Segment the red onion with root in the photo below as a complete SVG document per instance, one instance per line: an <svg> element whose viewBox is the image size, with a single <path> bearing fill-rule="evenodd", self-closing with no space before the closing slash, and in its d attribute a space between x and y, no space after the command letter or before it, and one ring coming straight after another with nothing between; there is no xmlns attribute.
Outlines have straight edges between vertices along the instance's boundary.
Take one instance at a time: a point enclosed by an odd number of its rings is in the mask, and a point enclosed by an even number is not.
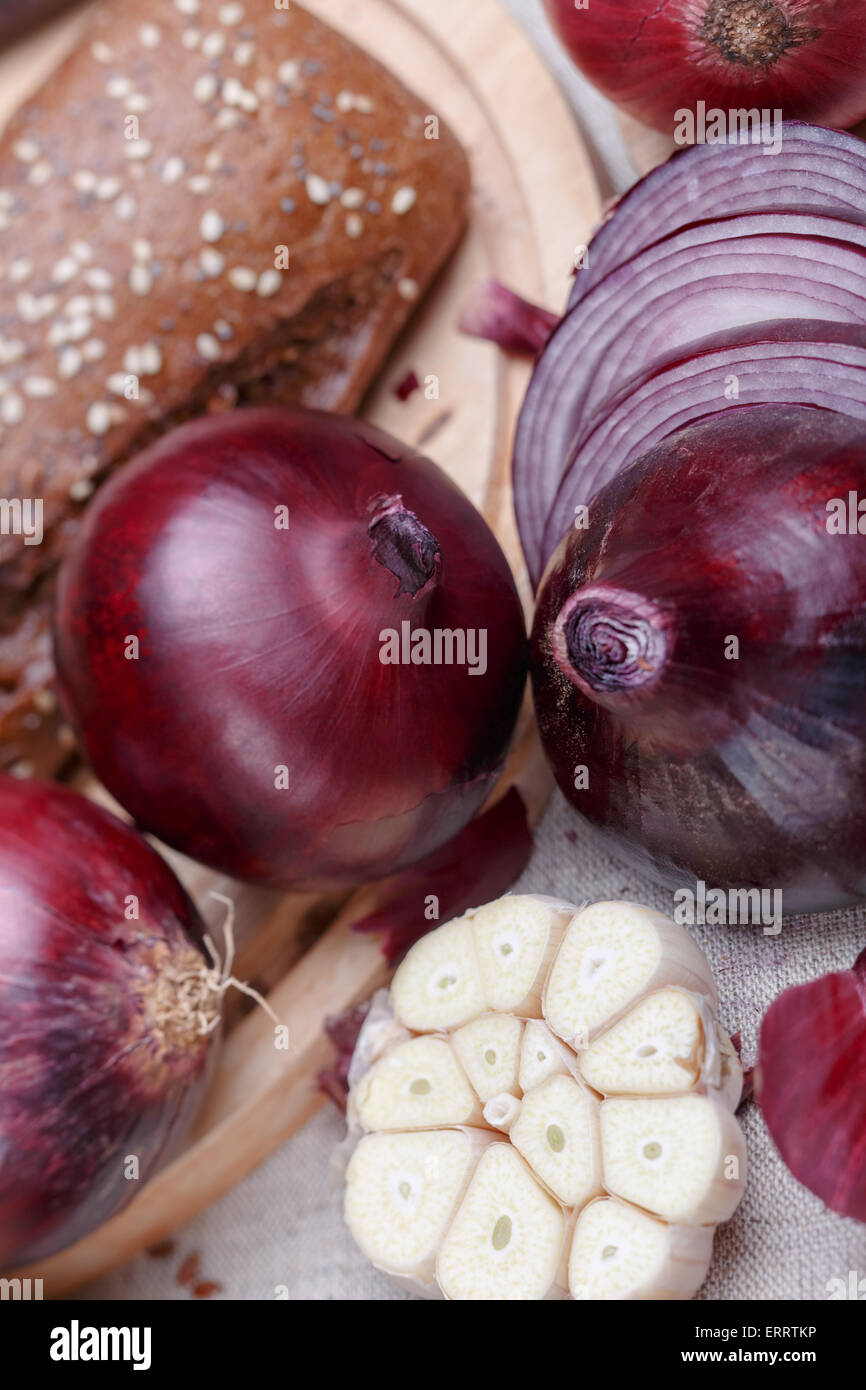
<svg viewBox="0 0 866 1390"><path fill-rule="evenodd" d="M838 907L866 898L866 555L856 498L866 503L866 425L839 413L805 407L742 406L673 434L609 483L590 505L588 530L570 532L557 550L541 588L533 633L533 680L539 727L560 786L573 805L606 833L614 849L671 889L701 880L717 888L752 886L781 890L787 913Z"/></svg>
<svg viewBox="0 0 866 1390"><path fill-rule="evenodd" d="M696 110L700 101L709 109L780 109L785 118L797 118L846 127L866 117L866 4L861 0L608 0L545 0L546 9L559 35L575 62L593 83L636 118L670 134L675 130L678 110Z"/></svg>
<svg viewBox="0 0 866 1390"><path fill-rule="evenodd" d="M384 434L348 418L277 409L235 412L178 428L114 477L89 510L78 547L61 578L56 628L56 652L61 692L98 776L140 824L177 849L234 876L280 886L347 885L398 871L437 849L467 824L486 798L501 768L522 696L526 661L525 623L507 562L484 520L439 469Z"/></svg>
<svg viewBox="0 0 866 1390"><path fill-rule="evenodd" d="M221 987L203 953L203 927L194 906L164 861L138 834L70 789L2 776L0 782L0 1269L39 1259L81 1238L123 1207L181 1138L199 1100L220 1008Z"/></svg>

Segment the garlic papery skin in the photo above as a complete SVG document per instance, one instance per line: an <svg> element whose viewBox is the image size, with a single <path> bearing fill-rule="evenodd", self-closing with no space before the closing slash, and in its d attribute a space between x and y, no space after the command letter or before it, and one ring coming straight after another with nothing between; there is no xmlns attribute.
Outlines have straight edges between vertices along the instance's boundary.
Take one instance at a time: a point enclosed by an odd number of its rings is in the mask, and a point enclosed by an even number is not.
<svg viewBox="0 0 866 1390"><path fill-rule="evenodd" d="M369 1009L361 1027L350 1064L348 1079L349 1087L352 1091L374 1062L390 1048L411 1038L411 1033L395 1019L389 991L381 988L372 997Z"/></svg>
<svg viewBox="0 0 866 1390"><path fill-rule="evenodd" d="M494 1136L469 1129L444 1129L429 1133L383 1133L366 1135L357 1146L346 1171L345 1217L355 1239L372 1263L392 1275L415 1279L422 1284L432 1284L439 1249L481 1155Z"/></svg>
<svg viewBox="0 0 866 1390"><path fill-rule="evenodd" d="M721 1060L720 1065L720 1083L718 1099L732 1111L736 1111L741 1099L743 1088L743 1070L740 1058L729 1036L719 1024L717 1030Z"/></svg>
<svg viewBox="0 0 866 1390"><path fill-rule="evenodd" d="M605 1182L608 1191L671 1222L701 1225L728 1220L742 1196L746 1167L745 1145L739 1127L727 1108L706 1096L691 1095L661 1099L616 1098L603 1101L600 1112L601 1135Z"/></svg>
<svg viewBox="0 0 866 1390"><path fill-rule="evenodd" d="M585 1048L594 1035L648 992L666 985L679 985L707 996L715 1008L717 1001L715 987L706 957L685 929L653 910L630 902L598 902L582 910L572 919L547 980L543 1003L545 1020L556 1034L577 1050Z"/></svg>
<svg viewBox="0 0 866 1390"><path fill-rule="evenodd" d="M483 1153L462 1203L440 1250L437 1265L437 1280L446 1298L454 1300L539 1300L547 1297L555 1285L565 1236L565 1219L561 1207L543 1190L522 1158L507 1144L494 1144Z"/></svg>
<svg viewBox="0 0 866 1390"><path fill-rule="evenodd" d="M743 1078L733 1045L716 1018L716 991L706 959L682 927L637 904L606 902L575 910L555 900L514 894L434 931L413 946L395 975L390 1010L379 1000L376 1036L366 1040L348 1102L349 1122L385 1144L366 1146L354 1170L346 1220L378 1266L452 1300L526 1300L570 1296L579 1299L680 1299L692 1296L707 1275L715 1225L731 1215L742 1195L746 1168L745 1144L733 1113ZM440 1152L431 1142L456 1133L473 1136L471 1154L451 1137ZM541 998L542 1018L519 1012L536 1007ZM428 1189L441 1172L441 1194Z"/></svg>
<svg viewBox="0 0 866 1390"><path fill-rule="evenodd" d="M441 1037L419 1036L394 1047L376 1062L361 1080L353 1094L353 1115L364 1131L424 1129L450 1125L484 1125L481 1106L449 1043Z"/></svg>
<svg viewBox="0 0 866 1390"><path fill-rule="evenodd" d="M575 1300L681 1300L691 1298L704 1280L711 1257L715 1227L670 1225L618 1199L603 1197L590 1202L578 1216L571 1242L568 1266L569 1291Z"/></svg>

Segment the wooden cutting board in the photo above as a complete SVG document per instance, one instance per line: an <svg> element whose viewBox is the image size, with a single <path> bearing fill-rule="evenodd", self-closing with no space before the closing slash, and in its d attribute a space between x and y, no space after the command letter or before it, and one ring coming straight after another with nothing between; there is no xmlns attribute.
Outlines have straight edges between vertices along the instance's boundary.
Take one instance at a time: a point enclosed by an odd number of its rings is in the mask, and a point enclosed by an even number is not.
<svg viewBox="0 0 866 1390"><path fill-rule="evenodd" d="M600 217L600 201L588 158L564 99L528 40L494 0L307 0L308 7L388 64L451 125L470 154L474 187L470 228L465 241L386 365L364 413L380 426L422 448L449 472L487 516L510 559L527 605L530 599L511 508L510 451L515 422L530 366L457 333L458 313L473 287L493 275L528 297L558 309L566 300L575 253ZM350 929L378 900L375 884L344 901L311 895L282 895L234 883L168 853L217 936L225 909L209 895L215 887L234 901L241 942L234 973L264 989L277 1016L290 1026L290 1051L275 1051L272 1023L262 1010L231 1012L213 1085L184 1152L141 1191L124 1212L85 1240L27 1272L43 1279L46 1297L64 1295L172 1234L261 1163L321 1106L314 1076L331 1059L323 1022L365 998L387 978L386 966L376 941ZM0 123L37 86L74 41L83 19L78 13L0 58ZM535 820L552 786L526 711L498 795L516 781ZM439 399L429 400L419 391L403 404L393 391L409 370L439 379Z"/></svg>

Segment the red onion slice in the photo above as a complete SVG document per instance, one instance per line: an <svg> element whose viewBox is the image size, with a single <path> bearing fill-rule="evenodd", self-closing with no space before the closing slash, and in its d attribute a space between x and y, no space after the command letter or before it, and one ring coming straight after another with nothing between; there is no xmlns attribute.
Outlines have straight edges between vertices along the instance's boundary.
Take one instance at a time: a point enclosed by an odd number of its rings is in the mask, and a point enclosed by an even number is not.
<svg viewBox="0 0 866 1390"><path fill-rule="evenodd" d="M586 387L583 411L595 409L627 377L679 355L679 351L710 333L773 319L823 317L810 306L827 304L826 319L848 323L866 322L866 227L816 215L758 214L690 228L653 247L608 278L581 304L582 332L589 335L593 351L582 354Z"/></svg>
<svg viewBox="0 0 866 1390"><path fill-rule="evenodd" d="M537 582L547 556L543 548L544 527L558 488L576 428L622 381L678 357L709 334L766 320L800 318L866 324L866 229L838 219L782 213L739 217L689 228L644 251L635 260L610 274L571 311L553 334L535 372L520 416L515 445L514 490L519 527L530 572Z"/></svg>
<svg viewBox="0 0 866 1390"><path fill-rule="evenodd" d="M544 551L550 554L575 520L576 508L587 504L603 485L655 443L702 418L739 405L773 403L811 406L839 411L866 421L866 326L793 320L758 326L756 331L742 335L731 346L707 349L649 375L637 384L632 382L594 418L594 428L582 431L571 450L568 464L545 528ZM731 379L736 378L736 395L728 398Z"/></svg>
<svg viewBox="0 0 866 1390"><path fill-rule="evenodd" d="M646 248L688 224L740 214L767 211L806 212L810 209L866 224L866 145L848 133L799 122L784 122L781 126L781 148L777 154L765 155L763 144L751 144L734 136L726 143L700 144L679 151L633 186L611 210L592 240L590 253L575 279L569 302L570 309L606 275Z"/></svg>

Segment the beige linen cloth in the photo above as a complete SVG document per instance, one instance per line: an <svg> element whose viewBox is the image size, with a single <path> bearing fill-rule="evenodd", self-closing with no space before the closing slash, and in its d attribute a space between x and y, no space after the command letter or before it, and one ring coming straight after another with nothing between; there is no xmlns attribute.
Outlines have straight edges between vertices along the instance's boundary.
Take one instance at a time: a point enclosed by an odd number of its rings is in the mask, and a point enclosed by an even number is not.
<svg viewBox="0 0 866 1390"><path fill-rule="evenodd" d="M340 1189L327 1162L345 1132L342 1119L330 1105L291 1142L177 1237L171 1252L161 1257L146 1255L84 1291L83 1297L101 1299L189 1299L195 1284L223 1299L400 1300L409 1296L368 1265L342 1223ZM755 1105L750 1102L738 1114L748 1143L750 1167L745 1196L733 1220L718 1230L712 1270L698 1297L713 1300L826 1300L831 1280L866 1279L866 1227L832 1213L792 1178L774 1149ZM851 965L866 942L866 909L785 923L779 936L764 935L758 927L697 927L693 931L708 956L719 986L721 1020L730 1032L741 1032L746 1065L754 1058L759 1022L767 1006L784 988ZM557 794L538 830L534 857L515 891L536 891L575 900L623 897L672 911L672 899L636 877L601 850L594 837ZM540 0L505 0L529 30L571 99L594 153L604 197L627 186L632 177L612 108L579 78L555 44L540 11ZM195 1265L192 1281L178 1283Z"/></svg>

